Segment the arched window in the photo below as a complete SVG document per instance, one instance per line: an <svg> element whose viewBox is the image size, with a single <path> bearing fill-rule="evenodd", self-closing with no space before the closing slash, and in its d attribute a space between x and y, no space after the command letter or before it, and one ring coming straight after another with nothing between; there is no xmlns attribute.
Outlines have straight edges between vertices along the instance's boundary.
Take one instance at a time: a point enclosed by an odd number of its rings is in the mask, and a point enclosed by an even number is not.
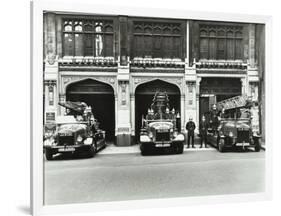
<svg viewBox="0 0 281 216"><path fill-rule="evenodd" d="M75 22L74 29L75 32L82 32L82 22Z"/></svg>
<svg viewBox="0 0 281 216"><path fill-rule="evenodd" d="M71 21L69 22L64 22L64 31L72 31L72 22Z"/></svg>

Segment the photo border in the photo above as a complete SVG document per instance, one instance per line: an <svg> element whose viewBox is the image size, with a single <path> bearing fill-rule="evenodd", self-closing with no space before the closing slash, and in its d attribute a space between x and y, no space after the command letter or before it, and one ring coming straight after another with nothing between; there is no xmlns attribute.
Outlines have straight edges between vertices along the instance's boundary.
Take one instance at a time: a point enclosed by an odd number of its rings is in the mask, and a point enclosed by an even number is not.
<svg viewBox="0 0 281 216"><path fill-rule="evenodd" d="M273 153L272 132L272 91L271 87L272 79L272 54L272 17L263 15L253 15L196 11L174 10L154 8L126 7L111 5L103 5L95 4L90 1L84 1L80 3L76 1L59 0L55 1L45 0L35 0L30 4L31 10L31 73L30 77L31 85L31 90L30 94L31 98L31 117L30 121L31 125L31 177L31 210L33 215L68 213L96 212L107 211L126 210L148 208L153 208L184 206L188 205L211 204L268 200L272 199L272 160ZM43 143L42 141L43 133L43 38L43 11L59 11L83 14L94 14L121 15L165 18L188 19L239 22L265 24L265 72L265 114L266 134L265 138L266 148L265 155L266 162L265 183L265 192L261 193L222 195L178 198L156 199L151 199L131 201L123 201L94 203L76 204L53 205L47 206L43 206L43 179L44 175L43 148Z"/></svg>

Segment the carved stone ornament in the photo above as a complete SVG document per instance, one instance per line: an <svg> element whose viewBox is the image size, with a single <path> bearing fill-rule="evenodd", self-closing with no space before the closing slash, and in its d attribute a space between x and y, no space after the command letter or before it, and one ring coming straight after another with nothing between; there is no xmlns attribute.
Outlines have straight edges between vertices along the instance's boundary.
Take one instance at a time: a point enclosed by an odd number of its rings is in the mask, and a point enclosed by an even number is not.
<svg viewBox="0 0 281 216"><path fill-rule="evenodd" d="M54 54L50 53L47 55L47 62L51 65L53 65L54 64L56 60L56 56Z"/></svg>
<svg viewBox="0 0 281 216"><path fill-rule="evenodd" d="M63 89L65 90L67 86L75 82L77 82L82 81L87 79L91 79L104 83L108 84L113 88L114 92L116 92L115 83L115 78L113 77L105 77L99 76L99 77L81 76L64 76L62 77Z"/></svg>
<svg viewBox="0 0 281 216"><path fill-rule="evenodd" d="M164 77L162 77L157 79L161 80L165 82L169 82L168 83L176 85L179 89L182 95L183 94L184 94L182 87L182 79L178 78ZM139 78L134 78L134 84L135 84L133 88L135 92L135 89L140 85L151 81L158 80L156 79L151 78L153 77L137 77Z"/></svg>

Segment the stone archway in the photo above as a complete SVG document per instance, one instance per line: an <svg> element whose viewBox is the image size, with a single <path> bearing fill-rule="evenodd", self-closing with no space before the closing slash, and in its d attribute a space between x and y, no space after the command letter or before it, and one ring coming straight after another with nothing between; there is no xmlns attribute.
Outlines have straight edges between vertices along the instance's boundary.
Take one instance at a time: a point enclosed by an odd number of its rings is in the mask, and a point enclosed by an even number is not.
<svg viewBox="0 0 281 216"><path fill-rule="evenodd" d="M156 91L164 91L168 94L170 102L170 108L174 108L176 111L181 112L181 99L180 95L181 95L179 87L177 85L166 82L159 79L143 83L137 86L135 90L135 133L136 141L138 141L139 133L141 126L141 120L143 115L144 117L147 113L147 111L150 106L152 102L153 97Z"/></svg>
<svg viewBox="0 0 281 216"><path fill-rule="evenodd" d="M90 79L86 79L68 84L66 90L66 101L79 101L84 102L91 106L94 115L98 120L102 129L106 131L106 135L107 139L113 141L115 137L115 106L114 91L111 85L96 80Z"/></svg>

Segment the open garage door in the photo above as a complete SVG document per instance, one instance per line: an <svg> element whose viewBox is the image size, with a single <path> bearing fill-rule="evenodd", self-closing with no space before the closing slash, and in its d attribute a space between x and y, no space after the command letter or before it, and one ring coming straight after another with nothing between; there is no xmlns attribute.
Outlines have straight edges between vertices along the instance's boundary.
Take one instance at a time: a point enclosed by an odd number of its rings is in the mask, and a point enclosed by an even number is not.
<svg viewBox="0 0 281 216"><path fill-rule="evenodd" d="M200 114L200 120L202 116L202 115L210 110L213 104L226 99L241 95L242 93L241 79L239 78L227 78L210 77L206 78L202 78L202 80L200 84L200 108L199 106Z"/></svg>
<svg viewBox="0 0 281 216"><path fill-rule="evenodd" d="M175 108L176 112L180 112L180 92L179 88L175 85L161 80L153 80L155 81L148 82L140 85L136 88L135 95L135 133L136 141L139 141L139 134L142 122L142 116L146 117L148 109L149 108L150 108L154 96L156 91L162 91L167 93L169 98L170 109Z"/></svg>
<svg viewBox="0 0 281 216"><path fill-rule="evenodd" d="M91 79L87 79L76 83L70 84L66 90L66 101L78 101L86 103L92 107L92 111L95 117L100 123L100 128L106 131L106 137L108 141L114 141L115 135L115 109L114 90L110 85L97 81Z"/></svg>

